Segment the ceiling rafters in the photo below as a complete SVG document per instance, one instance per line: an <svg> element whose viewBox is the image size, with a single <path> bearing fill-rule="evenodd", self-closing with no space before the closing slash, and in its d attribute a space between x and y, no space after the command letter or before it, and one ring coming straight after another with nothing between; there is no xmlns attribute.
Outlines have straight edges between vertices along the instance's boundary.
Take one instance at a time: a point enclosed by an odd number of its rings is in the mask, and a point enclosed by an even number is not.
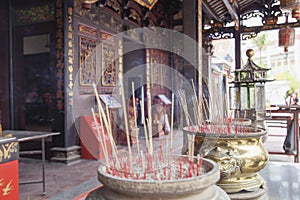
<svg viewBox="0 0 300 200"><path fill-rule="evenodd" d="M224 3L228 11L232 18L233 19L237 21L239 21L239 15L236 9L233 5L229 0L223 0Z"/></svg>
<svg viewBox="0 0 300 200"><path fill-rule="evenodd" d="M206 14L208 18L216 21L221 21L221 20L217 13L215 12L214 11L205 0L204 2L203 0L202 4L204 13Z"/></svg>

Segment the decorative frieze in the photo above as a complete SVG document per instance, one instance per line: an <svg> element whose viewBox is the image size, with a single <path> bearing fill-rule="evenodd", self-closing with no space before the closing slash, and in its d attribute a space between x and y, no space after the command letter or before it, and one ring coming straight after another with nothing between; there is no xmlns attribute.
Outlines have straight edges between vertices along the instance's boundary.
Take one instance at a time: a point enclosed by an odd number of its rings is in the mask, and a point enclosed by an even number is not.
<svg viewBox="0 0 300 200"><path fill-rule="evenodd" d="M24 25L40 23L52 21L56 20L55 19L55 8L54 4L46 4L44 5L31 7L29 8L16 9L15 14L15 18L17 26L18 25Z"/></svg>
<svg viewBox="0 0 300 200"><path fill-rule="evenodd" d="M56 74L57 78L56 83L56 109L60 111L64 109L64 17L63 12L64 8L64 4L63 0L56 0L56 29Z"/></svg>

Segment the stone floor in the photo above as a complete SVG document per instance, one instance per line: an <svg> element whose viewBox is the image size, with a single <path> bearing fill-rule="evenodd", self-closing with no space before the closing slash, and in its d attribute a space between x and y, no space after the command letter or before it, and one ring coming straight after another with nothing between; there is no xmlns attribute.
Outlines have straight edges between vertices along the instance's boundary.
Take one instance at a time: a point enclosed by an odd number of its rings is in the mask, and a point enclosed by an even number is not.
<svg viewBox="0 0 300 200"><path fill-rule="evenodd" d="M78 163L70 165L47 161L46 166L46 195L41 197L42 191L42 184L32 184L20 185L19 192L20 200L42 200L46 199L55 200L80 200L85 198L85 194L99 186L100 184L97 179L97 169L100 164L100 161L92 160L85 160L83 159ZM42 175L41 164L42 164L40 160L20 158L19 173L20 181L40 179ZM282 151L282 144L285 137L276 137L270 136L264 144L268 150L277 151ZM281 155L270 155L270 161L289 162L293 162L293 156ZM174 145L176 153L179 153L182 145L182 133L176 132L174 135ZM165 144L166 140L166 136L164 135L157 138L153 138L154 150L159 148L159 146ZM140 145L144 146L144 139L140 139ZM123 145L122 150L127 149ZM135 145L132 149L134 151L136 147Z"/></svg>
<svg viewBox="0 0 300 200"><path fill-rule="evenodd" d="M89 160L81 160L81 162L72 165L68 165L60 163L48 162L46 164L46 195L42 196L42 183L32 184L28 184L20 185L19 190L19 194L20 200L39 200L46 199L67 200L72 199L77 196L100 184L96 179L97 173L97 168L99 165L99 161ZM42 174L41 166L42 162L38 160L28 159L20 159L19 168L19 173L20 181L37 180L41 180Z"/></svg>

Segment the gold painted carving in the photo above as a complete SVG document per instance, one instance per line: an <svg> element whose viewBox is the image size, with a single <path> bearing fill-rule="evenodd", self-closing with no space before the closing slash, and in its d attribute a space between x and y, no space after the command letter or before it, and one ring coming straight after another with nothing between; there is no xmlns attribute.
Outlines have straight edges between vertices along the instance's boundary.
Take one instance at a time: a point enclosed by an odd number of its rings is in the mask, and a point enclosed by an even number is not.
<svg viewBox="0 0 300 200"><path fill-rule="evenodd" d="M89 86L96 82L97 75L96 56L97 52L96 50L97 42L95 39L91 39L84 37L80 37L80 85L85 86Z"/></svg>
<svg viewBox="0 0 300 200"><path fill-rule="evenodd" d="M157 2L159 0L135 0L137 3L141 5L150 9L151 10Z"/></svg>
<svg viewBox="0 0 300 200"><path fill-rule="evenodd" d="M116 49L115 45L107 43L103 43L102 46L102 86L116 86L116 53L115 49Z"/></svg>
<svg viewBox="0 0 300 200"><path fill-rule="evenodd" d="M95 37L97 37L97 29L89 27L85 25L79 24L78 28L81 33L91 35Z"/></svg>
<svg viewBox="0 0 300 200"><path fill-rule="evenodd" d="M1 178L0 181L0 186L4 188L1 188L3 198L5 196L9 196L7 195L11 194L12 190L14 190L13 183L12 185L13 180L11 180L7 183L4 183L7 181L3 178Z"/></svg>
<svg viewBox="0 0 300 200"><path fill-rule="evenodd" d="M59 111L64 109L64 96L63 89L64 87L63 80L64 62L63 60L64 56L64 38L63 29L64 31L63 6L64 8L63 0L56 0L56 34L57 38L56 43L56 71L57 80L56 85L57 86L56 91L56 107Z"/></svg>
<svg viewBox="0 0 300 200"><path fill-rule="evenodd" d="M114 36L108 33L101 32L100 35L100 37L102 40L106 40L111 42L115 42L115 37L112 37Z"/></svg>
<svg viewBox="0 0 300 200"><path fill-rule="evenodd" d="M108 0L110 1L106 1L105 4L106 5L110 7L115 11L118 13L122 12L121 11L121 7L119 3L115 0Z"/></svg>
<svg viewBox="0 0 300 200"><path fill-rule="evenodd" d="M67 37L68 41L67 45L68 51L67 49L68 55L67 53L68 59L68 72L69 82L68 87L70 91L74 90L73 89L73 60L74 62L73 53L73 16L73 9L74 8L70 7L68 9L68 30ZM71 92L68 92L68 94L70 98L71 101L73 94L72 92ZM72 106L72 102L70 101L69 102Z"/></svg>
<svg viewBox="0 0 300 200"><path fill-rule="evenodd" d="M18 152L18 142L10 142L12 143L2 144L0 147L0 162L7 160L11 158L11 154L14 153Z"/></svg>

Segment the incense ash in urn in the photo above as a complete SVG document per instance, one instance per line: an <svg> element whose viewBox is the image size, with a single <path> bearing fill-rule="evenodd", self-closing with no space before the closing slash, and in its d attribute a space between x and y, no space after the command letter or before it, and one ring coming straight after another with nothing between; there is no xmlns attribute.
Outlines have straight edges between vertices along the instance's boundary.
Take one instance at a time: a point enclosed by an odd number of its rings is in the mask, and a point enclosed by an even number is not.
<svg viewBox="0 0 300 200"><path fill-rule="evenodd" d="M115 159L111 159L110 163L101 165L98 170L98 180L104 185L99 192L100 199L122 199L126 200L133 199L181 199L185 200L192 199L230 200L228 196L222 189L214 184L220 179L220 173L218 165L213 161L199 157L191 157L182 155L146 154L142 154L134 155L130 164L128 155L122 155Z"/></svg>
<svg viewBox="0 0 300 200"><path fill-rule="evenodd" d="M93 84L99 112L97 116L92 108L91 109L96 127L100 144L103 150L105 161L100 166L98 170L98 179L104 185L89 195L86 199L102 199L106 200L119 199L125 200L144 199L175 199L190 200L199 199L222 200L229 200L228 194L219 187L214 184L220 179L220 171L218 165L212 160L202 158L200 154L195 157L189 154L189 156L181 155L173 155L160 151L158 154L154 153L152 135L153 137L151 106L151 95L149 95L147 106L148 106L148 118L145 118L144 102L140 101L142 121L145 123L144 129L146 148L147 153L143 153L140 149L138 135L136 138L137 151L134 155L131 150L131 144L129 136L129 127L127 123L128 119L124 91L121 90L124 114L124 125L126 134L128 153L120 154L114 141L110 123L109 113L106 115L99 98L96 86ZM173 145L173 118L171 118L170 136L167 140L167 152L171 152ZM104 141L105 136L103 131L100 131L99 126L104 126L107 132L111 148L111 157ZM173 108L174 104L174 94L172 94L172 100L171 107ZM133 102L133 114L137 108ZM134 122L138 118L134 114ZM134 84L131 89L134 91ZM137 126L135 122L133 128ZM172 117L174 108L172 111Z"/></svg>

